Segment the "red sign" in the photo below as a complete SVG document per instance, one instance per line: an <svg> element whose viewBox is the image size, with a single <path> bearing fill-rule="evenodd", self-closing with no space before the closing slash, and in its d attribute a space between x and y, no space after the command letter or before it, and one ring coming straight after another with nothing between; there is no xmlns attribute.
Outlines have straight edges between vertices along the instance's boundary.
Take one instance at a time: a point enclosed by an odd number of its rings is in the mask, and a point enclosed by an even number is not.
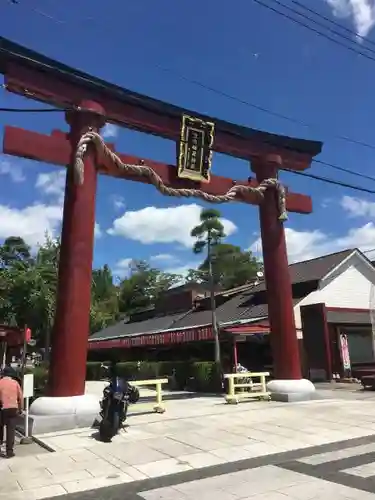
<svg viewBox="0 0 375 500"><path fill-rule="evenodd" d="M30 328L26 328L25 331L25 339L26 343L29 343L30 342L32 337L32 333Z"/></svg>

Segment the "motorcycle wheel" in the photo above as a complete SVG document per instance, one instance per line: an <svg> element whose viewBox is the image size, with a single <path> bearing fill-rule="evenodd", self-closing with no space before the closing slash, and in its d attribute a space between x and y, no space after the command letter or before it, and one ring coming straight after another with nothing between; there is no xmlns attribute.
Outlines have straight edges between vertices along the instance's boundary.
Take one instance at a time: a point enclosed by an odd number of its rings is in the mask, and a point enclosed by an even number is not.
<svg viewBox="0 0 375 500"><path fill-rule="evenodd" d="M110 423L107 419L103 419L100 423L99 430L99 436L101 441L104 442L111 442L111 440L113 436L112 431L112 427Z"/></svg>
<svg viewBox="0 0 375 500"><path fill-rule="evenodd" d="M120 429L121 424L120 417L119 413L117 411L113 416L112 433L113 433L112 436L113 438L117 434Z"/></svg>

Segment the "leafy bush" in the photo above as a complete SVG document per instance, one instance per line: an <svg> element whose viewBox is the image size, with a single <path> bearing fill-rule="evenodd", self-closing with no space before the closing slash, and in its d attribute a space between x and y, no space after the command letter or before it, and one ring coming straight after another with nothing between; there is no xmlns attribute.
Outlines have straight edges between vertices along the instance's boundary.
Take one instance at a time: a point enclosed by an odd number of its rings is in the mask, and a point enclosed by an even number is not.
<svg viewBox="0 0 375 500"><path fill-rule="evenodd" d="M101 367L102 363L100 362L87 362L86 365L86 380L91 381L99 380L104 377L103 376L103 371Z"/></svg>
<svg viewBox="0 0 375 500"><path fill-rule="evenodd" d="M39 397L45 395L48 381L48 366L44 365L40 365L31 369L26 369L25 373L34 373L34 399ZM19 376L21 379L21 374L19 371Z"/></svg>
<svg viewBox="0 0 375 500"><path fill-rule="evenodd" d="M34 381L35 397L38 397L46 393L46 391L48 380L48 367L46 366L38 366L40 367L35 367L33 371L34 375Z"/></svg>
<svg viewBox="0 0 375 500"><path fill-rule="evenodd" d="M131 380L139 379L141 378L138 374L138 366L137 362L121 362L117 364L117 370L118 376L122 377L126 379Z"/></svg>
<svg viewBox="0 0 375 500"><path fill-rule="evenodd" d="M183 390L187 387L190 375L191 367L191 362L181 361L170 361L166 362L159 362L159 375L162 379L165 377L169 379L169 388L173 390Z"/></svg>
<svg viewBox="0 0 375 500"><path fill-rule="evenodd" d="M202 361L204 362L194 362L191 367L192 389L198 392L216 392L221 390L220 375L219 369L218 371L214 362Z"/></svg>
<svg viewBox="0 0 375 500"><path fill-rule="evenodd" d="M220 378L214 362L206 361L188 362L190 361L146 362L121 362L117 364L117 372L119 376L129 380L138 380L160 378L168 378L170 381L169 387L172 389L181 390L188 388L193 391L202 392L216 392L221 389ZM27 371L28 373L32 372L34 375L35 398L45 394L48 378L48 366L39 366ZM86 369L86 380L90 381L101 380L105 375L102 370L100 362L87 362Z"/></svg>

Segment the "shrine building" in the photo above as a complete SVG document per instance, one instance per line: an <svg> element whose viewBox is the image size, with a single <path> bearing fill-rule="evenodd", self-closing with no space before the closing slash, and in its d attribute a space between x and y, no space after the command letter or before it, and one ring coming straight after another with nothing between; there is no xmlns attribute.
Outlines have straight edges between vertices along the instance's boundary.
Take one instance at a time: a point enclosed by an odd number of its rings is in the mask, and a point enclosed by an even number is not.
<svg viewBox="0 0 375 500"><path fill-rule="evenodd" d="M366 372L375 372L375 354L370 312L375 309L375 267L358 248L343 251L290 265L289 270L292 284L296 335L298 339L303 376L314 381L330 380L337 374L343 375L348 368L342 360L347 358L342 350L344 345L348 346L351 371L354 377ZM208 290L198 284L188 284L168 290L154 308L142 311L118 323L92 335L89 340L89 359L107 359L114 353L123 360L148 360L153 361L195 359L208 360L213 359L213 346L212 317ZM216 292L216 314L219 325L222 357L224 368L228 372L238 361L250 370L268 369L272 374L273 363L270 345L270 330L265 281L251 283L234 289Z"/></svg>

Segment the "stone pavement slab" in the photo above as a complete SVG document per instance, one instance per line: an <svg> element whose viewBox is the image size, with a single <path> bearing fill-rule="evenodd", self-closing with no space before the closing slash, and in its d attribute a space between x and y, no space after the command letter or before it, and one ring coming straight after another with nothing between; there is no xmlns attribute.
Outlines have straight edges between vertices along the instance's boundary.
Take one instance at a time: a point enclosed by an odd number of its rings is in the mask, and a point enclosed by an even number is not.
<svg viewBox="0 0 375 500"><path fill-rule="evenodd" d="M41 454L45 454L49 452L37 443L36 442L32 442L26 445L26 444L21 445L20 443L22 436L17 431L16 435L15 446L17 450L17 453L18 457L35 456L33 455Z"/></svg>
<svg viewBox="0 0 375 500"><path fill-rule="evenodd" d="M323 485L320 491L333 482L345 487L337 498L358 498L352 495L353 485L360 498L373 493L371 467L359 468L375 461L375 400L328 399L292 404L269 402L256 402L233 405L224 405L221 398L212 397L169 402L166 414L133 415L129 417L130 427L114 438L112 443L102 443L97 440L97 432L89 428L37 437L56 452L0 461L0 500L11 497L15 500L49 498L69 494L68 499L142 499L141 494L149 492L156 498L190 498L187 492L176 489L176 485L206 480L204 491L210 491L207 485L240 472L244 474L233 476L231 489L212 486L215 496L225 498L263 498L267 494L271 498L286 494L286 489L292 487L285 478L299 478L303 482ZM234 489L233 484L246 474L249 470L250 484L260 484L249 493L245 486ZM268 480L273 489L267 489L263 479L255 481L254 473L263 478L264 468L275 477L275 482Z"/></svg>
<svg viewBox="0 0 375 500"><path fill-rule="evenodd" d="M347 474L353 464L358 470L359 464L370 464L374 473L375 451L367 451L375 445L375 434L373 436L283 453L221 464L199 470L188 470L173 474L120 484L114 484L89 491L78 490L68 495L67 500L192 500L198 498L203 500L274 500L375 500L375 477L365 473L364 477ZM97 479L86 483L94 488L101 484ZM312 466L309 462L317 464ZM313 459L319 456L319 460Z"/></svg>

